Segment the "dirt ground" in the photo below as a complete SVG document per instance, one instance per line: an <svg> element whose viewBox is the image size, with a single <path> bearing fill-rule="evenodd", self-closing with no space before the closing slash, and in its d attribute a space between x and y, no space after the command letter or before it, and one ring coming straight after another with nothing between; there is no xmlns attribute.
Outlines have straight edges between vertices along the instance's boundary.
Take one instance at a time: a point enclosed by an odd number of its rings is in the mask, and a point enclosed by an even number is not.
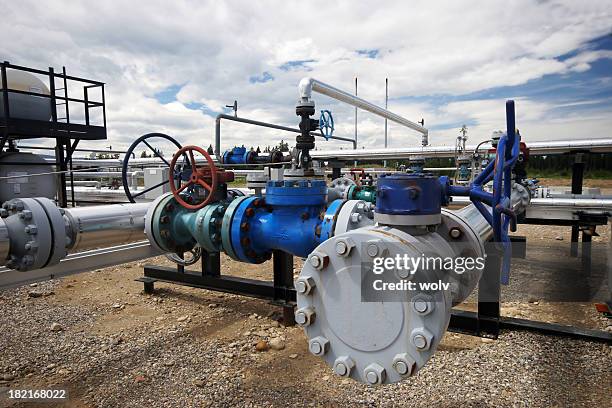
<svg viewBox="0 0 612 408"><path fill-rule="evenodd" d="M468 406L486 407L509 406L612 406L612 348L607 344L520 332L503 332L497 341L447 332L436 355L417 375L397 384L375 388L336 377L322 360L308 353L306 338L301 328L280 325L279 308L261 300L157 282L155 294L144 294L142 283L136 282L145 264L172 265L163 257L151 259L0 293L0 389L66 388L70 399L62 404L24 403L0 397L0 406L133 407L250 406L430 406L441 407ZM531 244L526 259L513 261L513 283L503 291L502 315L608 330L612 330L611 322L594 310L593 300L571 301L546 296L560 266L575 273L568 279L579 280L580 259L569 258L569 227L521 225L517 234L526 236ZM271 264L251 265L236 263L223 256L222 273L271 281ZM600 236L594 238L594 275L603 276L610 239L610 225L598 229ZM256 343L276 339L283 347L278 350L256 351ZM600 281L598 296L605 296L606 286ZM299 273L301 260L296 260L295 273ZM469 302L463 308L474 308Z"/></svg>

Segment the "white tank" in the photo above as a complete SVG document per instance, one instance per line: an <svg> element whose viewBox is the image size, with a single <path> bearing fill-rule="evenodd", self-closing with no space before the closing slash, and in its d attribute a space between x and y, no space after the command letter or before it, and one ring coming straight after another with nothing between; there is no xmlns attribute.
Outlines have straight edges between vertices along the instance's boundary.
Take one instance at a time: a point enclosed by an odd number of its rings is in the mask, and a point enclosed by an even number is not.
<svg viewBox="0 0 612 408"><path fill-rule="evenodd" d="M11 118L29 119L34 120L49 121L51 117L51 101L49 98L11 93L9 93L9 112ZM50 94L49 89L43 81L31 73L7 69L7 75L8 89L15 90L32 92L46 95ZM2 97L0 97L0 117L4 117L4 102Z"/></svg>

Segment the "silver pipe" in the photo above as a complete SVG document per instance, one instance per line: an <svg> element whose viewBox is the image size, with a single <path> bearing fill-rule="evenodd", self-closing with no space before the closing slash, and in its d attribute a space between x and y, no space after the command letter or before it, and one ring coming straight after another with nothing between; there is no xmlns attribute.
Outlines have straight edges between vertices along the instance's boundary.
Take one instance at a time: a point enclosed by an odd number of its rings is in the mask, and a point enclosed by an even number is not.
<svg viewBox="0 0 612 408"><path fill-rule="evenodd" d="M542 207L567 207L583 209L593 209L608 210L612 211L612 199L597 199L585 198L581 199L575 198L532 198L529 206Z"/></svg>
<svg viewBox="0 0 612 408"><path fill-rule="evenodd" d="M415 156L423 156L427 158L453 158L455 155L455 148L448 146L425 146L427 147L409 148L375 149L341 150L314 150L310 153L313 159L334 159L350 161L367 159L372 160L399 159L409 159ZM528 143L527 146L530 150L530 155L542 155L567 153L576 150L583 150L598 153L612 152L612 139L593 139L591 140L547 142L538 142ZM471 153L476 150L477 145L467 145L465 153ZM480 149L488 149L491 145L483 144Z"/></svg>
<svg viewBox="0 0 612 408"><path fill-rule="evenodd" d="M302 100L309 100L312 95L312 91L314 91L350 105L367 111L407 127L416 131L423 135L423 146L427 145L428 130L422 126L385 109L356 96L312 78L303 78L299 84L299 92Z"/></svg>
<svg viewBox="0 0 612 408"><path fill-rule="evenodd" d="M74 252L103 247L114 246L146 239L144 232L144 217L150 203L135 203L133 204L120 204L70 208L65 210L65 216L69 221L71 243L68 248L70 252Z"/></svg>
<svg viewBox="0 0 612 408"><path fill-rule="evenodd" d="M483 242L487 241L492 237L493 233L492 228L476 207L472 203L458 210L454 211L455 214L465 220L468 225L470 225L478 235Z"/></svg>

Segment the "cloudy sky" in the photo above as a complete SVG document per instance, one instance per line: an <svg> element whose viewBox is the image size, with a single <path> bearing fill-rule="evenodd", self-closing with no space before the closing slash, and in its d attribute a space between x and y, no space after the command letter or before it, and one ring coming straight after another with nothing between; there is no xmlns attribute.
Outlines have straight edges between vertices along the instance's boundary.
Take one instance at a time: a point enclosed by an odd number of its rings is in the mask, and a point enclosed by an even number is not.
<svg viewBox="0 0 612 408"><path fill-rule="evenodd" d="M240 116L292 126L298 124L294 109L299 79L307 75L352 92L356 76L359 80L359 96L383 106L385 78L389 78L389 109L414 121L424 118L434 145L453 143L462 123L467 125L471 142L487 139L492 131L504 127L504 99L517 99L517 124L526 141L612 137L612 1L376 1L143 1L0 1L4 13L0 27L0 59L42 69L65 66L70 74L105 81L109 142L87 145L126 148L136 136L155 131L168 133L183 142L208 146L214 139L214 116L237 98ZM224 148L237 143L251 145L275 144L281 138L293 140L293 136L235 124L223 124ZM383 147L384 120L365 112L359 112L359 146ZM316 94L317 108L333 111L337 135L353 136L353 109ZM389 124L390 147L418 146L419 135L408 129ZM318 149L335 148L343 144L320 141Z"/></svg>

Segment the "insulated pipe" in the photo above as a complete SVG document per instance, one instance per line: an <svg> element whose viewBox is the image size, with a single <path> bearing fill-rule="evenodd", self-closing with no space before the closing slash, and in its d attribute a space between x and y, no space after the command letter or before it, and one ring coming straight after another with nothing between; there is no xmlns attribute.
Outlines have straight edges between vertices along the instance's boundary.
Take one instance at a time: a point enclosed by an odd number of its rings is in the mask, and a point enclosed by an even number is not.
<svg viewBox="0 0 612 408"><path fill-rule="evenodd" d="M350 105L367 111L417 131L422 134L422 142L423 146L427 146L428 142L428 129L416 123L402 117L388 110L373 104L363 99L312 78L307 77L301 80L298 87L300 96L304 102L310 100L313 91L314 91Z"/></svg>
<svg viewBox="0 0 612 408"><path fill-rule="evenodd" d="M0 210L0 265L23 271L38 269L57 264L70 252L77 252L97 248L114 246L142 240L146 238L144 234L144 219L149 203L106 205L65 209L59 207L52 201L46 198L21 198L5 202Z"/></svg>
<svg viewBox="0 0 612 408"><path fill-rule="evenodd" d="M146 239L144 232L144 218L150 203L135 203L133 204L117 204L65 209L65 217L69 222L71 238L71 243L68 247L69 252L77 252L95 248L106 247L129 243Z"/></svg>
<svg viewBox="0 0 612 408"><path fill-rule="evenodd" d="M482 242L488 241L492 236L492 229L487 221L473 204L471 204L458 210L454 211L453 210L454 214L463 219L474 231L478 235Z"/></svg>
<svg viewBox="0 0 612 408"><path fill-rule="evenodd" d="M320 150L312 151L311 155L313 159L335 159L348 161L355 160L363 160L408 159L415 156L419 156L429 158L452 158L456 156L455 147L439 146L428 146L424 147L413 148L371 149L343 150ZM539 155L560 154L575 151L588 151L594 153L601 153L612 152L612 139L592 139L588 140L566 141L536 142L528 143L529 152L530 156ZM475 151L478 146L475 145L466 146L465 153L471 153ZM490 149L490 144L481 145L481 149Z"/></svg>

